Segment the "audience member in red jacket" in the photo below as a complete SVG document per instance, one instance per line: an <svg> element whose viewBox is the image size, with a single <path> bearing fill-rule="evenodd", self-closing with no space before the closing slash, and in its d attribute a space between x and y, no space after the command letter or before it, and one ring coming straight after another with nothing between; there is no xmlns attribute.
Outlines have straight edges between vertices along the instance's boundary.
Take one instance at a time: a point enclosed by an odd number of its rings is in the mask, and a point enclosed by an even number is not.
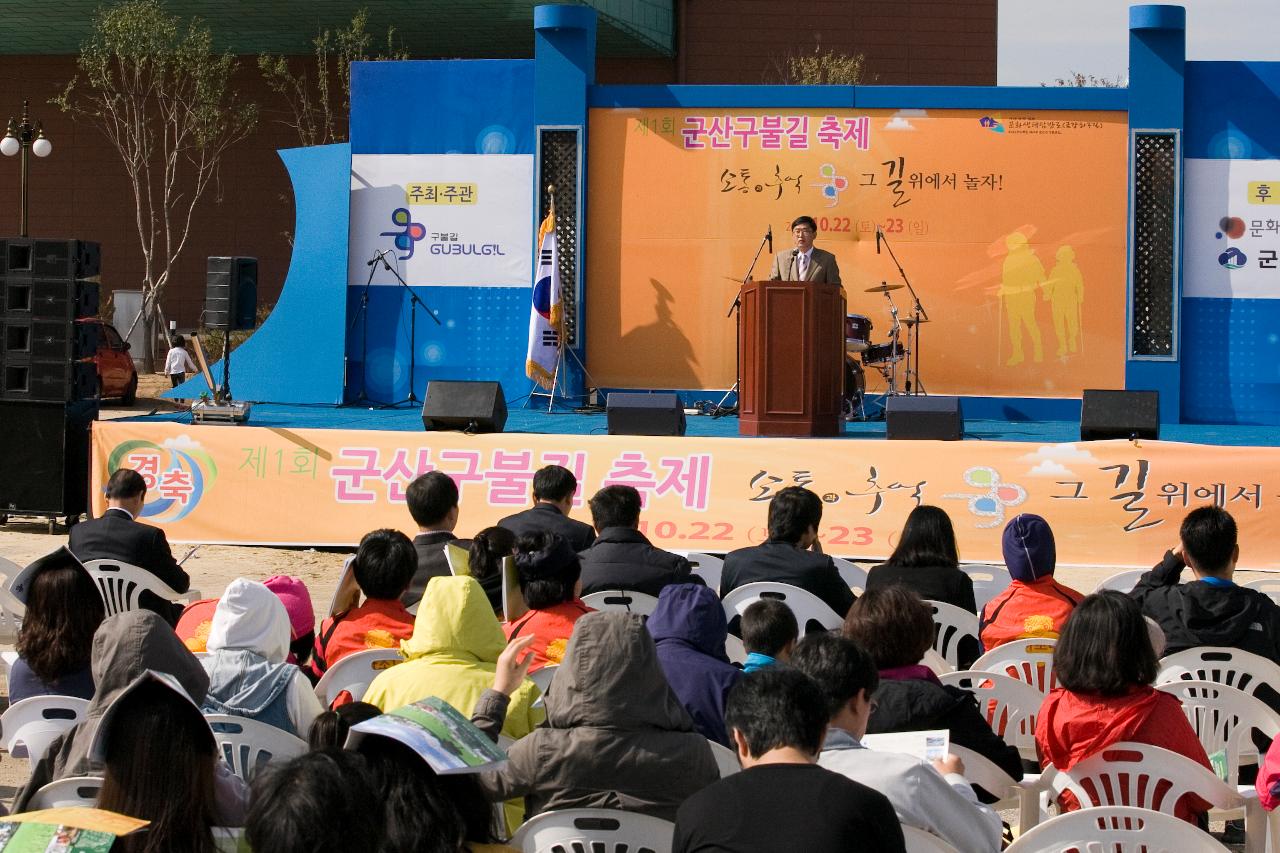
<svg viewBox="0 0 1280 853"><path fill-rule="evenodd" d="M1056 549L1053 533L1045 519L1034 514L1020 514L1008 522L1003 532L1002 546L1005 563L1012 580L1011 585L985 606L980 617L980 639L984 649L988 651L1000 645L1022 638L1057 638L1065 622L1082 598L1082 594L1057 582L1053 577L1056 566Z"/></svg>
<svg viewBox="0 0 1280 853"><path fill-rule="evenodd" d="M400 641L413 635L414 618L402 604L400 598L408 587L417 568L417 554L411 541L401 532L389 528L371 531L362 538L352 566L356 581L366 598L365 603L323 620L316 637L310 669L314 678L318 678L346 655L369 649L398 648Z"/></svg>
<svg viewBox="0 0 1280 853"><path fill-rule="evenodd" d="M533 655L530 673L548 665L560 665L575 622L592 610L579 599L580 559L573 547L557 533L537 531L518 537L515 561L521 593L530 611L502 625L508 640L532 635L537 638L529 648Z"/></svg>
<svg viewBox="0 0 1280 853"><path fill-rule="evenodd" d="M1212 770L1206 754L1176 697L1153 689L1158 665L1144 618L1137 604L1120 592L1106 591L1087 596L1067 621L1053 656L1059 686L1048 695L1038 714L1035 737L1042 767L1052 766L1065 771L1123 741L1147 744L1176 752ZM1175 806L1175 815L1196 824L1210 804L1195 795L1186 795ZM1059 804L1068 812L1080 806L1069 791L1060 795Z"/></svg>

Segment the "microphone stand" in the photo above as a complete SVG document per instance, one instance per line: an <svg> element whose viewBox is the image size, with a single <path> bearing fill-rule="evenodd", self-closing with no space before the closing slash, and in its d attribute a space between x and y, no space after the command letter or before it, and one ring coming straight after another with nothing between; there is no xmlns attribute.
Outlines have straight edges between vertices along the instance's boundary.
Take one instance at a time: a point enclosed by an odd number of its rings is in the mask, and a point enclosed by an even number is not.
<svg viewBox="0 0 1280 853"><path fill-rule="evenodd" d="M360 392L352 403L361 403L370 402L382 406L387 405L370 399L367 394L367 347L369 290L377 268L376 264L379 259L384 259L385 251L378 251L368 263L369 269L369 274L361 294L360 305L348 328L348 336L354 327L358 318L362 323L362 336L361 357L362 375Z"/></svg>
<svg viewBox="0 0 1280 853"><path fill-rule="evenodd" d="M880 233L880 239L889 252L890 256L913 300L912 316L908 321L908 341L910 348L905 384L905 391L907 395L917 394L928 394L919 375L919 335L920 323L930 320L918 296L893 250L886 236ZM913 378L916 386L913 391ZM895 326L897 321L895 311Z"/></svg>
<svg viewBox="0 0 1280 853"><path fill-rule="evenodd" d="M751 280L752 273L760 255L767 243L772 244L772 233L770 225L760 243L732 303L726 313L726 318L732 316L736 310L739 314L735 319L735 382L711 412L713 419L736 413L739 409L738 405L726 408L725 403L730 395L740 391L741 377L741 357L740 348L741 326L740 309L741 287Z"/></svg>
<svg viewBox="0 0 1280 853"><path fill-rule="evenodd" d="M389 264L384 253L380 257L385 270L392 272L400 286L409 294L411 305L410 357L409 362L409 392L406 398L389 404L385 404L387 408L397 407L406 402L418 403L419 399L415 393L416 335L416 323L417 307L421 306L438 326L442 326L441 321L425 302L421 300L396 269Z"/></svg>

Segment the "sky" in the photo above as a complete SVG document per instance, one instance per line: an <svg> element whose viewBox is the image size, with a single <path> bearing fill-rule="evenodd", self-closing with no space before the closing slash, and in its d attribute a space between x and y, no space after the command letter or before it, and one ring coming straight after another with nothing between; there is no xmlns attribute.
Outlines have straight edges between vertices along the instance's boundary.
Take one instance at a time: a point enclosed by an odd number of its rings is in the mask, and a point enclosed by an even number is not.
<svg viewBox="0 0 1280 853"><path fill-rule="evenodd" d="M1116 0L999 0L998 84L1004 86L1040 85L1075 71L1106 78L1127 77L1128 9L1132 3ZM1193 60L1225 60L1280 61L1280 0L1184 0L1178 4L1187 7L1187 58Z"/></svg>

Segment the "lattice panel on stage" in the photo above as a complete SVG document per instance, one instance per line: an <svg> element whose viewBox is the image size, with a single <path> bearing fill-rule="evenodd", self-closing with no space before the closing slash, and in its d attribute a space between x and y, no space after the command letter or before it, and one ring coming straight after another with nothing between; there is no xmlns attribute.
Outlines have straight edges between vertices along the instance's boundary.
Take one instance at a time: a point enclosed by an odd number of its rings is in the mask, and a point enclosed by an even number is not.
<svg viewBox="0 0 1280 853"><path fill-rule="evenodd" d="M539 218L546 216L550 200L546 187L554 184L556 207L556 239L562 288L561 299L563 311L565 343L573 348L579 346L578 266L579 228L579 193L580 135L576 129L556 130L540 130L539 140L540 198Z"/></svg>
<svg viewBox="0 0 1280 853"><path fill-rule="evenodd" d="M1131 245L1132 295L1130 355L1134 357L1161 358L1176 358L1176 259L1178 223L1178 142L1176 134L1171 132L1140 132L1134 134L1133 225Z"/></svg>

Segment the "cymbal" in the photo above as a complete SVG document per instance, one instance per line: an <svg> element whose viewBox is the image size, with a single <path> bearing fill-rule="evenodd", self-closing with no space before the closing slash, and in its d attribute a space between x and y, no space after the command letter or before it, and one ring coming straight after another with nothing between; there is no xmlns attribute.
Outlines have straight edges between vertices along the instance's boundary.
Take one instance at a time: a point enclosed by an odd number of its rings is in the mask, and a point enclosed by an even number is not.
<svg viewBox="0 0 1280 853"><path fill-rule="evenodd" d="M892 284L882 283L881 285L868 288L866 288L864 292L871 293L882 293L903 288L905 285L897 284Z"/></svg>
<svg viewBox="0 0 1280 853"><path fill-rule="evenodd" d="M932 321L928 318L923 318L917 319L912 317L908 317L901 320L902 323L906 325L913 325L919 323L927 323Z"/></svg>

